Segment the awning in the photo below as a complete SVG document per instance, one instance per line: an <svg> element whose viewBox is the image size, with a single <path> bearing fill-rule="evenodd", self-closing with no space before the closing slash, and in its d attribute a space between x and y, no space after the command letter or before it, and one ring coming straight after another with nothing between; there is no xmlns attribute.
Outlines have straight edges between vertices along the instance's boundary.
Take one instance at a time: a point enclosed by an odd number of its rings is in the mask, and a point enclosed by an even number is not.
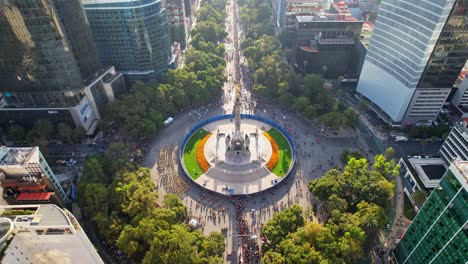
<svg viewBox="0 0 468 264"><path fill-rule="evenodd" d="M4 187L10 187L17 186L18 184L18 182L14 181L16 182L2 182L0 185Z"/></svg>
<svg viewBox="0 0 468 264"><path fill-rule="evenodd" d="M50 192L46 192L34 193L30 193L22 192L24 193L20 193L16 198L17 201L27 201L40 200L44 201L45 200L49 200L51 195L54 193Z"/></svg>
<svg viewBox="0 0 468 264"><path fill-rule="evenodd" d="M20 186L19 185L18 190L23 191L23 190L36 191L44 190L46 186L46 184L42 184L44 185L28 186Z"/></svg>

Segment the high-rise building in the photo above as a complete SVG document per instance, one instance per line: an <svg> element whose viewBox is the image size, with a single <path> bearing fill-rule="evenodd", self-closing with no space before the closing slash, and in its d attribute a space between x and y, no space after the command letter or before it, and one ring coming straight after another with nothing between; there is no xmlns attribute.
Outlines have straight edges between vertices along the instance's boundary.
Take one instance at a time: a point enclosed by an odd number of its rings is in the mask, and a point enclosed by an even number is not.
<svg viewBox="0 0 468 264"><path fill-rule="evenodd" d="M123 73L128 80L141 80L145 81L157 78L165 72L169 67L169 63L171 56L171 47L166 10L162 8L160 0L82 0L84 7L95 41L101 61L105 65L113 65L119 71Z"/></svg>
<svg viewBox="0 0 468 264"><path fill-rule="evenodd" d="M468 161L468 133L467 122L461 122L455 124L444 142L439 152L442 159L448 164L457 159L459 160Z"/></svg>
<svg viewBox="0 0 468 264"><path fill-rule="evenodd" d="M295 20L296 16L301 16L318 15L322 12L329 9L332 2L332 0L272 0L273 13L276 26L280 29L284 30L293 29L295 25Z"/></svg>
<svg viewBox="0 0 468 264"><path fill-rule="evenodd" d="M169 24L169 31L171 38L171 42L179 42L184 49L189 32L190 17L187 17L185 5L185 0L163 0L163 5L167 11L167 15Z"/></svg>
<svg viewBox="0 0 468 264"><path fill-rule="evenodd" d="M48 204L42 205L22 205L0 206L0 242L0 246L3 250L0 254L1 263L18 264L30 263L39 264L62 263L77 264L85 263L90 264L102 264L104 263L91 242L88 238L77 220L68 210L59 208L56 205Z"/></svg>
<svg viewBox="0 0 468 264"><path fill-rule="evenodd" d="M464 22L468 14L468 2L463 0L441 0L412 2L403 0L384 0L381 5L370 44L358 84L357 91L364 100L370 101L370 106L382 119L394 125L425 123L435 120L468 57L468 25Z"/></svg>
<svg viewBox="0 0 468 264"><path fill-rule="evenodd" d="M101 100L92 96L100 92L87 93L83 90L99 74L101 67L86 16L79 0L5 0L0 2L0 90L1 94L0 111L0 119L2 124L14 121L27 125L26 120L33 120L37 118L47 118L56 121L74 122L81 127L80 121L74 120L72 113L83 100L94 102ZM93 109L97 117L100 113L94 104ZM90 126L82 126L90 133L95 132L89 130Z"/></svg>
<svg viewBox="0 0 468 264"><path fill-rule="evenodd" d="M323 74L328 78L335 78L349 74L357 74L356 61L361 57L358 53L359 42L363 21L359 21L350 15L344 15L336 13L322 13L321 15L311 16L296 16L295 30L296 36L296 60L297 66L307 73ZM323 71L324 65L327 69L326 72Z"/></svg>
<svg viewBox="0 0 468 264"><path fill-rule="evenodd" d="M7 202L12 204L37 203L55 203L63 205L68 203L69 199L38 147L28 148L12 148L0 147L0 185L3 189L3 197Z"/></svg>
<svg viewBox="0 0 468 264"><path fill-rule="evenodd" d="M450 166L438 185L431 194L395 248L394 255L397 263L401 264L422 263L468 263L468 235L467 231L468 227L468 162L455 160Z"/></svg>

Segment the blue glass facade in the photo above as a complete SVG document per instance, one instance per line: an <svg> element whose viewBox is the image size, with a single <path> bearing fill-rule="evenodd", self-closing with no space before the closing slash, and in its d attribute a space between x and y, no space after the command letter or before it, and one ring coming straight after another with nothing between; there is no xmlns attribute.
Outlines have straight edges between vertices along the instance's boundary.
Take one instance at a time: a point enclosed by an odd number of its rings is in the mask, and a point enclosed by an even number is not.
<svg viewBox="0 0 468 264"><path fill-rule="evenodd" d="M9 94L9 103L18 107L30 108L37 107L67 107L76 105L82 98L81 88L101 68L97 53L83 8L79 0L1 0L0 5L0 91Z"/></svg>
<svg viewBox="0 0 468 264"><path fill-rule="evenodd" d="M171 54L170 41L168 27L168 20L165 9L161 7L161 1L157 0L124 1L120 0L83 0L84 6L102 63L105 65L113 66L131 80L144 80L144 81L158 77L168 69L168 62Z"/></svg>

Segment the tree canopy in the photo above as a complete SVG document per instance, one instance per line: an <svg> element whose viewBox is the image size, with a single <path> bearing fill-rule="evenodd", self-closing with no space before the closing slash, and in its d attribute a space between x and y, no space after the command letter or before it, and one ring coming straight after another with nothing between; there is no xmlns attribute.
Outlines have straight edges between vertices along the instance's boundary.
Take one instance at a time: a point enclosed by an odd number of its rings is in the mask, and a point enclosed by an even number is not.
<svg viewBox="0 0 468 264"><path fill-rule="evenodd" d="M370 167L366 159L350 157L343 171L334 169L327 172L320 178L312 180L309 184L309 188L315 197L322 201L324 214L327 219L324 225L314 222L308 222L304 224L300 207L296 205L282 212L276 213L272 219L265 224L263 231L268 241L263 246L265 254L262 263L362 263L365 257L364 244L380 228L387 222L385 208L389 205L389 201L393 195L393 183L386 178L394 175L398 169L393 160L389 160L385 155L376 155L374 165ZM391 155L391 149L387 152Z"/></svg>
<svg viewBox="0 0 468 264"><path fill-rule="evenodd" d="M94 157L89 159L85 165L84 174L79 183L78 201L85 216L96 226L99 233L108 243L114 244L128 256L137 262L150 263L222 263L222 255L225 248L224 235L215 232L206 237L198 231L193 231L187 224L187 209L177 195L169 194L164 197L162 205L158 205L157 200L158 195L148 169L142 168L119 167L112 164L101 164L106 162L105 158ZM119 168L113 175L112 172L114 168Z"/></svg>

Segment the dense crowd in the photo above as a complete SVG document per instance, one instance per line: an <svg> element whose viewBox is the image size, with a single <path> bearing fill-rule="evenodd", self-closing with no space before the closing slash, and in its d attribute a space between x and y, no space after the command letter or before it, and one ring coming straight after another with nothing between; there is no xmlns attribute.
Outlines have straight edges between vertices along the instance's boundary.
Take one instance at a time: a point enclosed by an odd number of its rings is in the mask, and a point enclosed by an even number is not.
<svg viewBox="0 0 468 264"><path fill-rule="evenodd" d="M237 230L239 235L239 239L241 246L241 252L239 257L242 261L242 263L257 263L260 256L259 252L259 248L256 239L254 239L254 235L250 230L249 225L246 220L244 216L243 212L245 208L245 202L241 200L234 197L230 197L235 209L237 224Z"/></svg>

